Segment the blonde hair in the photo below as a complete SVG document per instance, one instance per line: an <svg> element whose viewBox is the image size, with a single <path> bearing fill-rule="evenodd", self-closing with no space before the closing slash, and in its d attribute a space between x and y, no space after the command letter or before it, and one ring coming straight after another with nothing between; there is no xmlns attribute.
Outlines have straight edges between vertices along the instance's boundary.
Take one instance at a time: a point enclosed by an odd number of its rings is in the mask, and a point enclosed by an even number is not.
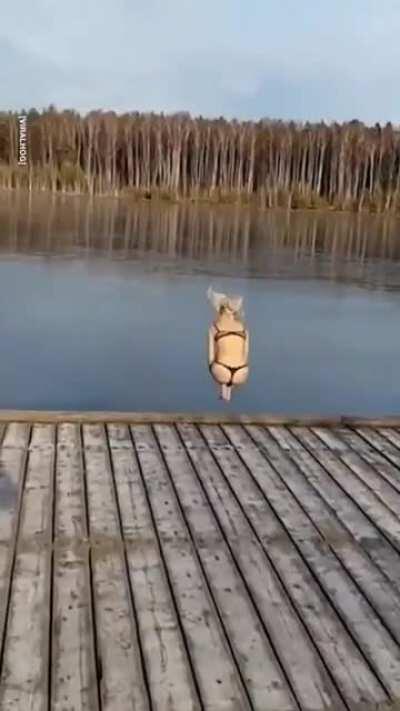
<svg viewBox="0 0 400 711"><path fill-rule="evenodd" d="M238 318L243 318L244 314L242 308L243 302L243 298L239 296L229 296L225 294L215 292L210 285L207 291L207 297L214 309L221 314L225 311L228 311Z"/></svg>

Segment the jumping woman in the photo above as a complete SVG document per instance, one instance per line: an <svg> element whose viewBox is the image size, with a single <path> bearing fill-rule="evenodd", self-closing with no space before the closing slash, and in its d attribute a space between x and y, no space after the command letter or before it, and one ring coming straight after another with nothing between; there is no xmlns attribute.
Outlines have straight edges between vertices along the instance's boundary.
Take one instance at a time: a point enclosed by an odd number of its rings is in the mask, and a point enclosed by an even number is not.
<svg viewBox="0 0 400 711"><path fill-rule="evenodd" d="M208 359L210 372L220 389L220 396L227 401L231 400L232 387L242 385L247 381L249 370L248 364L249 346L249 334L244 324L242 310L242 297L229 297L224 294L217 294L210 286L206 295L217 313L215 320L209 330L208 349Z"/></svg>

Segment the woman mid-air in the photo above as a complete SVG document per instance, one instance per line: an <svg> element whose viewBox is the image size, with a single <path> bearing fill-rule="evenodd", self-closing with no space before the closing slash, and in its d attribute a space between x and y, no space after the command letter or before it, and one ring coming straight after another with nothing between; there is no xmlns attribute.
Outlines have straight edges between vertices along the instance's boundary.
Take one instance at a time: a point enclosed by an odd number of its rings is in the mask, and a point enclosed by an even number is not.
<svg viewBox="0 0 400 711"><path fill-rule="evenodd" d="M219 386L221 395L224 400L229 401L233 387L242 385L247 381L249 370L248 364L249 346L249 334L244 324L242 310L242 297L229 297L224 294L217 294L210 286L206 295L217 313L215 320L209 330L208 349L208 357L210 373Z"/></svg>

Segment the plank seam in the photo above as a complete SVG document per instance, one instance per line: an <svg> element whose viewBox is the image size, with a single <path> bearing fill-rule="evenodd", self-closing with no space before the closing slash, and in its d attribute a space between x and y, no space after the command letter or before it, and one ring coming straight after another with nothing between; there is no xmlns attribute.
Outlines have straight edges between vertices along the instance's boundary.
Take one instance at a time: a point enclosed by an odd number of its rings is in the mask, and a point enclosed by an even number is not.
<svg viewBox="0 0 400 711"><path fill-rule="evenodd" d="M54 549L55 531L56 509L56 473L58 452L57 451L57 427L54 427L53 444L54 449L53 456L53 468L51 480L51 489L50 496L51 516L50 531L49 531L51 543L49 582L49 626L48 649L48 685L47 689L48 697L48 711L51 711L52 705L52 699L53 677L52 671L53 651L52 643L53 639L54 601Z"/></svg>
<svg viewBox="0 0 400 711"><path fill-rule="evenodd" d="M123 545L122 546L123 555L125 580L127 585L130 606L134 622L136 635L138 644L141 667L141 671L143 675L143 680L147 696L149 711L153 711L153 704L151 694L151 687L148 673L139 624L139 618L136 607L134 592L130 575L127 553L124 537L121 511L115 475L114 466L109 439L108 429L106 424L105 430L105 434L107 453L111 477L114 499L117 513L117 517L119 529L119 536Z"/></svg>
<svg viewBox="0 0 400 711"><path fill-rule="evenodd" d="M97 617L96 609L95 590L93 580L93 573L92 550L89 546L87 557L89 591L88 589L91 629L92 627L91 645L94 656L97 697L97 703L99 711L102 711L103 706L101 689L102 669L102 662L99 647L96 619ZM90 523L89 502L87 480L87 474L86 459L83 438L82 425L79 425L80 454L81 464L81 470L83 485L83 497L84 521L86 537L89 539L90 535Z"/></svg>

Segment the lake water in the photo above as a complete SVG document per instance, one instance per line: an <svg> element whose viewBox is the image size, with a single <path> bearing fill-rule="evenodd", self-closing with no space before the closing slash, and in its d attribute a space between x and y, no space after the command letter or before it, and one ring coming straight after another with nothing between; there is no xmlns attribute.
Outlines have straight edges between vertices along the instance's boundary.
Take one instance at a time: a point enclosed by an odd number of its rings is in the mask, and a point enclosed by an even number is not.
<svg viewBox="0 0 400 711"><path fill-rule="evenodd" d="M400 220L379 217L316 213L256 212L245 208L141 203L136 205L112 199L28 195L2 192L0 198L0 408L156 411L212 411L378 415L399 413L400 403L399 357L400 353ZM246 386L235 392L229 405L219 400L206 363L206 334L213 315L205 296L210 282L217 291L231 291L244 295L246 318L251 334L250 377Z"/></svg>

